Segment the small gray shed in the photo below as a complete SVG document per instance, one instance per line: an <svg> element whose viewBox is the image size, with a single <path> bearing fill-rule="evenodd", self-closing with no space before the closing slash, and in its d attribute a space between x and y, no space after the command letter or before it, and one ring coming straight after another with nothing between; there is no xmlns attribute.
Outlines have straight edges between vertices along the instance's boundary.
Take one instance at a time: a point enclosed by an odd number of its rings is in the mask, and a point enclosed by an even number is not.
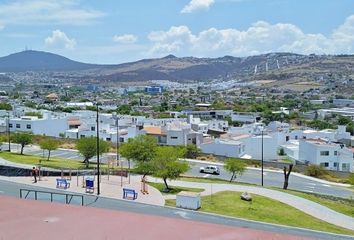
<svg viewBox="0 0 354 240"><path fill-rule="evenodd" d="M201 200L200 193L199 193L183 191L176 195L176 207L187 209L197 210L198 209L201 207Z"/></svg>

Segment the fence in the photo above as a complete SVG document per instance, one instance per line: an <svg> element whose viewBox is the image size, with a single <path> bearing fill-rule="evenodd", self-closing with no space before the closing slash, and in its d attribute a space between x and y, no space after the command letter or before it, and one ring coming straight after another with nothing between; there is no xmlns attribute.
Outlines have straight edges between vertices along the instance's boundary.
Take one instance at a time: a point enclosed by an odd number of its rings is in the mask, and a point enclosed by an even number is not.
<svg viewBox="0 0 354 240"><path fill-rule="evenodd" d="M60 193L56 192L42 191L30 189L20 189L20 198L22 198L27 199L30 193L34 192L34 200L38 200L39 193L44 194L49 196L50 194L50 201L52 202L57 199L54 198L57 196L65 196L65 202L66 204L70 204L74 197L75 198L79 198L81 201L81 206L85 205L84 204L84 199L83 195L72 194L66 193ZM41 200L47 200L45 198Z"/></svg>

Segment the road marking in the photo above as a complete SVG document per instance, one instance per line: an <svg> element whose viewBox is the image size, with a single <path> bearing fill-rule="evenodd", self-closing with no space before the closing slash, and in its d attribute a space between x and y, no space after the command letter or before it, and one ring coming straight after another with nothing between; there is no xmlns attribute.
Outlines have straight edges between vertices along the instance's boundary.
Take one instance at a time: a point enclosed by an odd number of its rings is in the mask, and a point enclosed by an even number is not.
<svg viewBox="0 0 354 240"><path fill-rule="evenodd" d="M187 216L188 214L188 213L180 211L178 211L174 212L174 213L185 219L191 219Z"/></svg>
<svg viewBox="0 0 354 240"><path fill-rule="evenodd" d="M322 186L328 187L332 187L331 186L326 184L322 184Z"/></svg>
<svg viewBox="0 0 354 240"><path fill-rule="evenodd" d="M314 189L316 187L312 186L306 186L304 187Z"/></svg>
<svg viewBox="0 0 354 240"><path fill-rule="evenodd" d="M316 183L306 183L309 185L316 185Z"/></svg>
<svg viewBox="0 0 354 240"><path fill-rule="evenodd" d="M303 190L304 192L308 192L313 193L315 191L309 190Z"/></svg>
<svg viewBox="0 0 354 240"><path fill-rule="evenodd" d="M210 175L211 174L206 174L202 177L204 178L208 178Z"/></svg>

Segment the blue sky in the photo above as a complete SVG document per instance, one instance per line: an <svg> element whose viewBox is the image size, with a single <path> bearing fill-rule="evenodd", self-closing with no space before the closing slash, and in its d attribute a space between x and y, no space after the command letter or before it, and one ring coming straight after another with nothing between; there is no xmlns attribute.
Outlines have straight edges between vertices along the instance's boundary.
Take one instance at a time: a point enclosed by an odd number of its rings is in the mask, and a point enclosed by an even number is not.
<svg viewBox="0 0 354 240"><path fill-rule="evenodd" d="M119 63L173 54L177 56L218 57L226 55L243 56L283 51L307 54L311 53L328 54L353 53L354 49L354 0L348 0L106 0L102 1L96 0L14 0L8 1L0 0L0 56L4 56L27 48L57 53L75 60L94 63Z"/></svg>

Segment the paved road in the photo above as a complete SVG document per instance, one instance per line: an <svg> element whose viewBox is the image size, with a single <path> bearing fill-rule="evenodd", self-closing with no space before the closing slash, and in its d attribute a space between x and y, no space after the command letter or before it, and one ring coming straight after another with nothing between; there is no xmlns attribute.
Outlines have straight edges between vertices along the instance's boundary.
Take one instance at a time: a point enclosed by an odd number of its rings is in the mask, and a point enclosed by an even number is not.
<svg viewBox="0 0 354 240"><path fill-rule="evenodd" d="M328 195L346 198L354 197L354 192L346 188L329 184L320 183L317 181L293 175L290 175L289 186L288 188L291 189L306 192ZM210 178L219 178L229 180L231 175L221 167L220 169L221 173L219 176L199 173L199 167L208 165L203 163L198 163L190 162L191 169L187 173L186 175ZM266 172L264 174L264 186L271 187L278 187L282 188L284 176L281 172ZM248 169L237 181L248 183L256 184L260 185L261 181L261 173L259 169ZM52 151L51 156L54 157L65 158L74 160L83 161L82 156L75 150L60 149L58 150ZM42 150L37 146L26 146L23 153L44 156L48 153ZM12 144L12 152L19 152L21 148L16 144ZM105 163L108 158L115 158L106 154L101 157L101 161ZM8 144L3 144L1 149L8 150ZM128 165L126 161L122 164L127 167ZM91 160L95 162L95 159Z"/></svg>
<svg viewBox="0 0 354 240"><path fill-rule="evenodd" d="M289 189L292 189L307 192L329 195L346 198L354 197L354 192L346 188L328 184L321 183L313 180L293 175L290 175L289 184ZM200 173L199 170L200 167L208 165L204 163L195 163L191 163L191 169L187 173L187 175L211 178L219 178L229 180L231 176L231 174L227 172L220 166L220 175L216 175ZM277 187L282 188L284 178L283 173L279 172L272 172L264 171L264 186L271 187ZM249 169L248 168L242 176L237 178L236 181L247 183L257 184L260 185L261 183L261 170Z"/></svg>
<svg viewBox="0 0 354 240"><path fill-rule="evenodd" d="M308 237L316 239L354 239L353 237L348 236L331 234L320 232L296 228L275 225L226 217L179 209L155 206L127 201L117 200L89 195L85 195L85 205L95 207L116 210L127 212L132 212L150 215L181 219L186 219L194 221L240 227L245 228L255 229L277 233L282 233L290 235ZM4 181L0 181L0 196L5 195L19 197L19 188L35 189L45 191L54 191L50 189L40 188L32 186ZM55 192L64 192L56 190Z"/></svg>

